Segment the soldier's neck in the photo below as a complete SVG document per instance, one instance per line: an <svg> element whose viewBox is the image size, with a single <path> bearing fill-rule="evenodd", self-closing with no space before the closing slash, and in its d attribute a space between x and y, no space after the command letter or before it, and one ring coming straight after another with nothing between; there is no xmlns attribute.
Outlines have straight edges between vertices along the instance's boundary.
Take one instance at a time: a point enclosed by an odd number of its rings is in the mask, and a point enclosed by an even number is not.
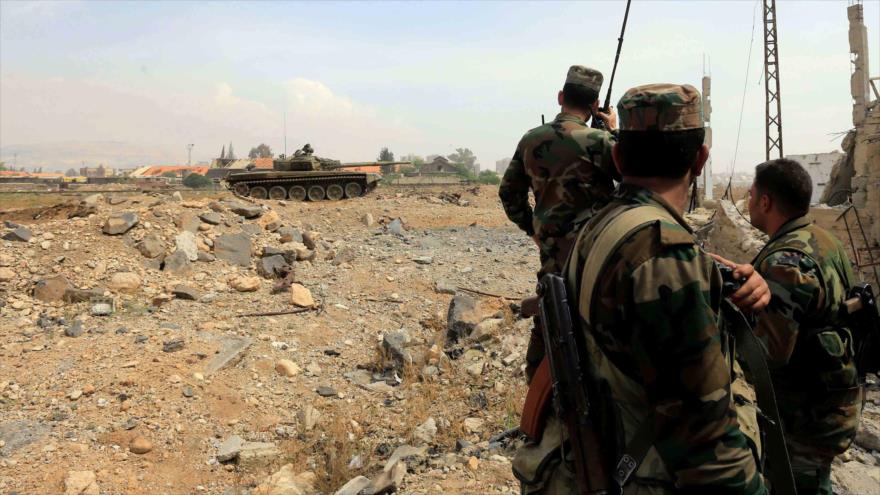
<svg viewBox="0 0 880 495"><path fill-rule="evenodd" d="M672 179L652 177L648 178L644 177L637 177L623 176L623 183L635 185L649 190L661 197L680 214L684 213L688 200L690 188L689 175L687 180L683 179Z"/></svg>
<svg viewBox="0 0 880 495"><path fill-rule="evenodd" d="M590 118L590 114L581 110L572 108L564 105L561 108L561 113L566 113L578 117L586 122Z"/></svg>

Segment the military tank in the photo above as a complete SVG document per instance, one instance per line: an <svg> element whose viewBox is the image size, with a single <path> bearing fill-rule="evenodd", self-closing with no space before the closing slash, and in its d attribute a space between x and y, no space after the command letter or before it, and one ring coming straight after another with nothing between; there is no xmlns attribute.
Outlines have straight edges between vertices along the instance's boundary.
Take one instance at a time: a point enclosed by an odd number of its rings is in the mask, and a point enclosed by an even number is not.
<svg viewBox="0 0 880 495"><path fill-rule="evenodd" d="M283 155L273 161L273 170L263 170L252 168L228 174L223 183L237 195L259 199L289 199L299 201L319 201L327 199L333 201L361 196L375 188L382 176L378 174L346 169L366 166L405 165L411 162L372 162L342 163L336 160L315 156L310 145L307 144L288 158Z"/></svg>

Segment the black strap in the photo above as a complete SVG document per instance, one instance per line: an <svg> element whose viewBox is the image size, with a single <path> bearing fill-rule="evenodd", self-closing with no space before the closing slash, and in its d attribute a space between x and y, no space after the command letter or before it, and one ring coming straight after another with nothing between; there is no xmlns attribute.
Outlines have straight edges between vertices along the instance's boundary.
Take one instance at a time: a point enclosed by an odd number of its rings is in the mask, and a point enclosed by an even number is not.
<svg viewBox="0 0 880 495"><path fill-rule="evenodd" d="M627 444L615 467L613 477L618 484L621 490L641 464L656 440L656 433L654 417L654 413L650 412L642 421L631 440Z"/></svg>
<svg viewBox="0 0 880 495"><path fill-rule="evenodd" d="M738 355L745 363L750 373L751 380L755 387L758 405L766 419L763 430L766 434L765 441L765 449L771 465L765 474L771 485L773 495L796 495L797 493L775 395L769 369L765 357L765 350L754 334L744 315L726 298L721 304L726 320L730 323Z"/></svg>

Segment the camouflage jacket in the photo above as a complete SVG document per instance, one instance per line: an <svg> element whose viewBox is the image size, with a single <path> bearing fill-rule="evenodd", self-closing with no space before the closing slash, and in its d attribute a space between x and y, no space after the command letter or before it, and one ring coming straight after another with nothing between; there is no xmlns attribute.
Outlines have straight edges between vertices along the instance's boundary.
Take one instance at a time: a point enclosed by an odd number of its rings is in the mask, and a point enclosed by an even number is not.
<svg viewBox="0 0 880 495"><path fill-rule="evenodd" d="M760 494L767 493L752 447L753 441L741 429L731 387L742 382L741 373L734 382L733 363L719 325L722 279L711 258L695 244L693 233L677 211L651 191L628 184L620 184L610 203L590 220L571 262L577 262L577 280L571 286L579 288L586 260L602 226L624 208L647 204L667 209L678 223L660 220L632 232L608 258L596 282L588 323L581 312L581 326L599 349L617 377L600 374L599 378L609 384L614 403L621 409L624 426L628 416L653 417L655 424L655 460L642 463L652 473L648 485L658 478L669 485L666 492ZM624 427L626 437L630 436L633 428ZM584 305L583 294L573 294ZM643 476L641 467L636 476Z"/></svg>
<svg viewBox="0 0 880 495"><path fill-rule="evenodd" d="M793 459L802 456L830 459L846 450L858 426L861 404L857 373L853 362L852 337L840 315L840 308L848 289L856 280L846 253L839 240L805 216L791 220L781 227L752 263L766 280L772 293L771 302L758 318L755 333L766 345L781 414Z"/></svg>
<svg viewBox="0 0 880 495"><path fill-rule="evenodd" d="M541 240L551 237L561 237L574 230L573 220L584 210L604 206L614 189L613 180L621 180L611 158L611 148L617 139L617 131L609 132L590 128L581 118L561 112L552 122L532 129L523 136L502 179L499 194L506 216L530 236L537 234ZM529 188L535 196L534 212L529 204Z"/></svg>

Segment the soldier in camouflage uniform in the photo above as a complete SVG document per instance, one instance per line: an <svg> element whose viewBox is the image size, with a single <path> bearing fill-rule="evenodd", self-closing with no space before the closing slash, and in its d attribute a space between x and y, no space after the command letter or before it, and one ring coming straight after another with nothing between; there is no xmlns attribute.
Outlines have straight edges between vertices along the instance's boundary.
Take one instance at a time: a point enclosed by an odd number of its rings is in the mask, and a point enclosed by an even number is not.
<svg viewBox="0 0 880 495"><path fill-rule="evenodd" d="M808 173L795 161L780 159L758 165L750 191L749 212L753 225L770 236L770 240L752 263L770 285L772 299L766 310L760 313L755 333L767 345L773 380L799 495L831 494L830 469L834 456L842 454L849 446L858 427L862 402L862 394L853 360L852 336L841 316L841 306L851 285L856 282L847 254L837 238L812 222L807 215L812 191L812 182Z"/></svg>
<svg viewBox="0 0 880 495"><path fill-rule="evenodd" d="M614 410L617 440L602 445L613 457L604 462L611 467L645 424L653 437L647 454L623 489L623 494L767 494L758 466L760 438L752 389L745 383L741 370L729 353L719 323L722 279L711 257L696 245L693 233L682 217L691 182L699 175L707 158L699 94L691 85L654 84L629 89L617 104L621 123L620 140L612 153L624 180L607 206L595 215L581 232L565 272L569 298L578 301L578 315L594 377L608 393L595 400ZM528 444L519 450L513 464L524 494L579 494L569 462L560 462L558 449L548 449L561 427L558 420L551 418L540 442ZM741 265L734 274L749 278L737 295L741 306L759 310L770 299L765 284L749 265ZM600 236L605 229L622 228L613 224L631 210L640 214L638 226L617 235ZM601 270L587 269L588 263L599 263ZM613 239L613 247L603 239Z"/></svg>
<svg viewBox="0 0 880 495"><path fill-rule="evenodd" d="M611 147L616 141L616 119L613 113L605 114L598 111L598 96L603 80L601 72L576 64L569 69L563 89L557 94L561 110L553 121L530 130L523 136L501 181L499 195L507 217L535 241L539 249L541 266L538 279L545 273L559 272L571 249L576 231L575 220L586 221L590 212L597 210L606 204L614 188L614 180L620 180L611 157ZM543 345L539 332L533 329L526 358L529 365L529 375L544 354ZM591 117L603 119L609 131L591 128L586 121ZM534 211L529 204L529 190L534 193L535 205Z"/></svg>

